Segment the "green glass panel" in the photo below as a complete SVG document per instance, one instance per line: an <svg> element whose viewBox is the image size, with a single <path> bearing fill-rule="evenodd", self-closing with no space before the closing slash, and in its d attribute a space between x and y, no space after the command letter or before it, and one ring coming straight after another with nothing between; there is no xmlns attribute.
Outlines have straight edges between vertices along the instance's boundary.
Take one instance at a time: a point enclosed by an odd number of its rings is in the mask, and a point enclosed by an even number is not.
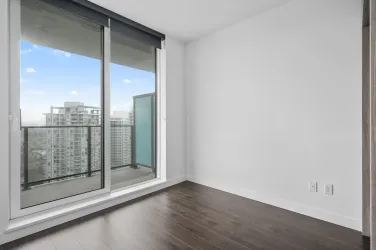
<svg viewBox="0 0 376 250"><path fill-rule="evenodd" d="M154 107L154 94L147 94L149 95L134 96L134 108L135 144L136 160L136 164L138 164L150 167L154 167L154 126L155 122Z"/></svg>

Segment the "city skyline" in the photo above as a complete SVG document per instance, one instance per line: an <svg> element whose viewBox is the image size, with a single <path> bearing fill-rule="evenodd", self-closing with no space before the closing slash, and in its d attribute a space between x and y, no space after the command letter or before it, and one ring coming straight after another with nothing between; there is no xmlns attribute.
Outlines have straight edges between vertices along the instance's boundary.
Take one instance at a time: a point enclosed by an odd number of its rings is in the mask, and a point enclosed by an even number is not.
<svg viewBox="0 0 376 250"><path fill-rule="evenodd" d="M83 102L88 105L100 107L101 93L100 79L101 65L100 60L47 47L38 45L21 40L20 45L20 51L21 57L20 66L20 104L22 120L22 125L44 125L45 118L44 114L48 111L51 106L63 106L65 101L72 102ZM141 70L121 65L111 63L111 115L118 111L125 111L129 112L132 110L133 96L146 93L155 92L155 73Z"/></svg>

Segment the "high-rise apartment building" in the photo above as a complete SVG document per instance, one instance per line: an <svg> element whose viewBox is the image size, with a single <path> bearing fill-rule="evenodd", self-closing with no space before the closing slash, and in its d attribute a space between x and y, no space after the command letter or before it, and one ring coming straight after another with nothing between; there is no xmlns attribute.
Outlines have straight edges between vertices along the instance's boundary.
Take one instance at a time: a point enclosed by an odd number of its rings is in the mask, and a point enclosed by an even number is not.
<svg viewBox="0 0 376 250"><path fill-rule="evenodd" d="M50 107L50 113L46 113L46 126L52 126L52 128L46 128L47 148L47 164L43 174L50 178L80 173L87 172L90 164L92 170L100 169L101 165L101 130L100 126L101 120L101 110L97 107L85 106L84 103L76 102L65 102L63 107ZM91 156L88 155L91 151ZM61 128L55 126L62 126Z"/></svg>
<svg viewBox="0 0 376 250"><path fill-rule="evenodd" d="M46 113L46 126L51 126L51 128L46 128L47 163L43 173L46 178L51 178L87 172L91 166L91 170L97 170L101 168L101 130L100 126L101 120L101 111L99 107L86 106L80 102L65 102L63 107L50 107L50 113ZM111 127L111 167L119 167L131 164L131 140L133 116L131 112L115 111L112 116L110 121Z"/></svg>
<svg viewBox="0 0 376 250"><path fill-rule="evenodd" d="M111 167L118 167L127 165L131 164L131 140L133 115L131 112L119 111L115 111L111 117Z"/></svg>

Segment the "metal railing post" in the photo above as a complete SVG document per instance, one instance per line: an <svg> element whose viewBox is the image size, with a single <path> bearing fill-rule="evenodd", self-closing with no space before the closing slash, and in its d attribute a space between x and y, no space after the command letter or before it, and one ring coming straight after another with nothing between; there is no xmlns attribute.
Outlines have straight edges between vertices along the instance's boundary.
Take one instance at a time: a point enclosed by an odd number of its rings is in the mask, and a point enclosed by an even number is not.
<svg viewBox="0 0 376 250"><path fill-rule="evenodd" d="M29 188L28 171L28 128L24 128L24 137L23 150L23 154L24 160L23 158L24 170L23 168L24 174L24 190L30 189Z"/></svg>
<svg viewBox="0 0 376 250"><path fill-rule="evenodd" d="M92 175L92 170L91 153L91 140L92 136L91 132L92 132L90 125L88 128L88 153L87 157L89 158L87 158L88 164L88 177L91 177Z"/></svg>
<svg viewBox="0 0 376 250"><path fill-rule="evenodd" d="M133 168L137 168L136 161L136 152L135 145L136 147L135 142L135 127L133 124L131 127L131 167Z"/></svg>

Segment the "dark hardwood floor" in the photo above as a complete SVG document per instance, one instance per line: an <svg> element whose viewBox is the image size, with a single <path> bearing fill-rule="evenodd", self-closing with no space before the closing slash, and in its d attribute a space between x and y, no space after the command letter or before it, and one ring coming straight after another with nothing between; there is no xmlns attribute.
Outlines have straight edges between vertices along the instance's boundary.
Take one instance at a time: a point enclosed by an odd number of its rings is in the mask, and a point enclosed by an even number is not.
<svg viewBox="0 0 376 250"><path fill-rule="evenodd" d="M352 250L369 249L369 240L362 237L361 233L291 212L234 195L189 182L185 182L180 184L132 202L113 208L73 221L2 246L2 249L13 249L46 250L50 249L77 250L87 249L91 250L120 249L138 250L167 249L203 249L244 250L248 249L257 250L296 250L300 249L315 250Z"/></svg>

